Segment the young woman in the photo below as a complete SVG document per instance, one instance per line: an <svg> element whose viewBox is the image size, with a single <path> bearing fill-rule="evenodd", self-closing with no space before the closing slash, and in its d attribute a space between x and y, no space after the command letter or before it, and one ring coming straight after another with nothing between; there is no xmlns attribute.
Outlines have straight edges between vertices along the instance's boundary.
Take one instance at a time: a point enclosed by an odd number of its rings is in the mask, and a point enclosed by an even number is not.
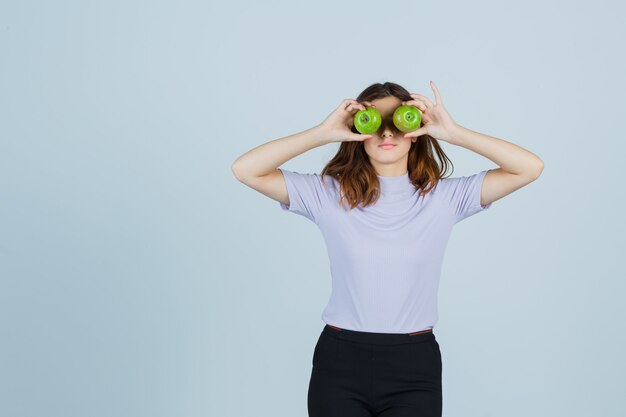
<svg viewBox="0 0 626 417"><path fill-rule="evenodd" d="M538 156L512 143L469 130L455 123L444 107L438 88L431 82L435 103L420 94L411 94L399 84L388 82L369 86L355 99L346 99L322 123L305 131L258 146L237 159L232 166L234 174L241 182L279 202L282 209L304 216L315 223L323 234L329 254L332 279L332 295L321 317L325 324L314 349L308 395L309 417L363 417L442 416L442 365L440 348L433 332L437 319L437 292L444 251L453 226L461 220L488 209L493 202L534 181L542 173L543 163ZM473 151L493 161L499 168L484 170L473 175L449 178L444 176L449 160L437 142L444 141ZM341 142L338 152L319 175L294 172L279 168L283 163L313 148L334 142ZM404 134L395 127L391 118L395 109L403 103L417 107L422 113L422 123L416 131ZM354 114L367 106L375 106L384 119L379 129L371 135L360 135L353 126Z"/></svg>

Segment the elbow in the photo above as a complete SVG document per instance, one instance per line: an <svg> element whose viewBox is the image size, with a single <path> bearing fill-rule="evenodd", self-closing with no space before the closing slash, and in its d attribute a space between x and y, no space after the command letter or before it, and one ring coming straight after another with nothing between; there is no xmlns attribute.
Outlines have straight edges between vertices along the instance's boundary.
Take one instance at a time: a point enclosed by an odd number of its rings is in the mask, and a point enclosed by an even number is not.
<svg viewBox="0 0 626 417"><path fill-rule="evenodd" d="M533 181L539 178L544 168L544 164L542 160L540 158L536 158L538 159L531 170L529 170L529 176L531 177Z"/></svg>
<svg viewBox="0 0 626 417"><path fill-rule="evenodd" d="M242 176L241 173L240 168L238 168L237 163L237 159L231 166L231 171L235 178L239 181L241 181Z"/></svg>

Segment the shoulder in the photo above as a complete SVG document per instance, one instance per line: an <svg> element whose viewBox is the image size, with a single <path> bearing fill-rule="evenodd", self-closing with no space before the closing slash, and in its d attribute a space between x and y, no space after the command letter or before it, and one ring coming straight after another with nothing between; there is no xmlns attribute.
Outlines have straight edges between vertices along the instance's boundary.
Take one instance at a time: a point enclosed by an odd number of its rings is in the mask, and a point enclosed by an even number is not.
<svg viewBox="0 0 626 417"><path fill-rule="evenodd" d="M339 182L332 176L328 175L323 175L316 173L306 173L288 170L281 168L277 168L282 172L286 182L291 183L291 185L299 187L307 187L313 190L331 192L339 188Z"/></svg>
<svg viewBox="0 0 626 417"><path fill-rule="evenodd" d="M486 175L489 170L483 170L470 175L442 178L438 181L434 191L434 195L450 207L454 214L457 222L476 213L489 208L492 204L480 205L482 186Z"/></svg>
<svg viewBox="0 0 626 417"><path fill-rule="evenodd" d="M481 184L488 170L484 170L477 173L469 175L441 178L437 181L434 190L438 189L442 191L453 191L457 189L466 187L470 186L474 186L477 184Z"/></svg>

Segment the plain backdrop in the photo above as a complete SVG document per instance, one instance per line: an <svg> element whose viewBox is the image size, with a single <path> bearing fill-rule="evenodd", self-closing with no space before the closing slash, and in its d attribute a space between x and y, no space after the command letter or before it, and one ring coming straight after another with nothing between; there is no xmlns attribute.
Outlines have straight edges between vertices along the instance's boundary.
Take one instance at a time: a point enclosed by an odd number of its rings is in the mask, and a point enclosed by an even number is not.
<svg viewBox="0 0 626 417"><path fill-rule="evenodd" d="M254 146L310 128L324 120L345 98L354 98L371 83L393 81L435 100L428 80L436 82L447 110L460 125L516 144L541 156L545 167L540 179L494 203L490 209L456 225L447 248L439 293L439 320L435 327L443 358L444 416L486 417L517 416L617 417L625 415L626 374L624 173L625 7L618 1L435 2L413 1L218 2L212 1L4 1L0 5L0 415L15 417L304 416L313 349L323 325L320 315L330 296L330 270L323 238L313 222L281 210L278 203L238 182L231 171L231 162ZM459 177L498 165L466 149L441 142ZM313 149L283 164L285 169L318 173L339 148L337 143Z"/></svg>

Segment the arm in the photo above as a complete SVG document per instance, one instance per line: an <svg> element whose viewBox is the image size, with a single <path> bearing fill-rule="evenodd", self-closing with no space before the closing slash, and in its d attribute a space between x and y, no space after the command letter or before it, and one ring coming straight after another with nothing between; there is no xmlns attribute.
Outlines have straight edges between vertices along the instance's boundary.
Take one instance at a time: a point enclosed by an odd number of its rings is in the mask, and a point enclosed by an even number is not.
<svg viewBox="0 0 626 417"><path fill-rule="evenodd" d="M231 168L234 174L240 181L252 177L260 177L269 174L284 163L289 160L307 151L316 147L321 146L328 142L324 140L325 135L321 128L321 124L304 131L285 137L273 140L258 146L245 153L235 160Z"/></svg>
<svg viewBox="0 0 626 417"><path fill-rule="evenodd" d="M435 138L473 151L491 160L501 167L487 172L482 183L480 205L487 205L505 196L537 179L543 170L543 161L535 154L507 141L473 131L457 124L448 113L444 106L437 87L431 82L431 87L434 93L436 101L434 105L427 97L417 93L411 94L414 99L403 103L415 105L422 111L424 125L414 132L408 133L404 137L419 136L426 133Z"/></svg>
<svg viewBox="0 0 626 417"><path fill-rule="evenodd" d="M321 125L317 126L289 136L273 140L256 147L245 153L235 160L231 167L232 172L239 181L273 199L285 204L289 204L288 191L281 171L276 168L287 161L311 149L329 143L324 139L326 135Z"/></svg>
<svg viewBox="0 0 626 417"><path fill-rule="evenodd" d="M480 204L485 205L497 200L534 181L540 176L544 165L542 160L535 154L517 145L498 138L479 133L463 127L459 125L455 125L451 132L449 142L475 152L495 162L500 168L489 170L485 176L482 187Z"/></svg>
<svg viewBox="0 0 626 417"><path fill-rule="evenodd" d="M239 181L271 198L289 206L289 194L282 172L278 169L283 163L311 149L331 142L352 141L362 141L373 136L353 133L351 129L354 115L360 110L366 109L364 105L352 99L345 99L322 123L304 131L268 142L252 149L235 160L231 167L232 172Z"/></svg>

